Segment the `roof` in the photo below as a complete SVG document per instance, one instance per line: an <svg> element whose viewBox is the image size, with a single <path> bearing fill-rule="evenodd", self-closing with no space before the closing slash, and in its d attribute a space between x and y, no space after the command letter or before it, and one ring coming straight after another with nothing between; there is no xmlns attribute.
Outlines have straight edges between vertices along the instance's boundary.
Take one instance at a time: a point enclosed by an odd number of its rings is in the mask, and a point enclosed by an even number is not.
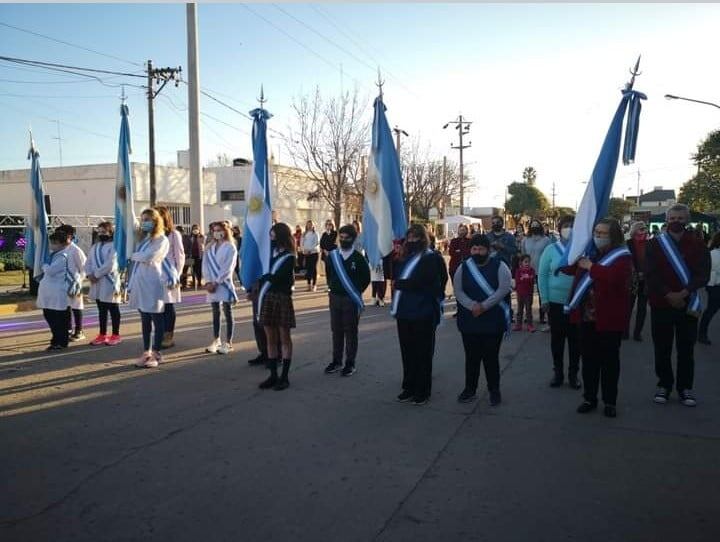
<svg viewBox="0 0 720 542"><path fill-rule="evenodd" d="M640 202L663 202L669 200L676 200L675 190L656 189L640 196Z"/></svg>

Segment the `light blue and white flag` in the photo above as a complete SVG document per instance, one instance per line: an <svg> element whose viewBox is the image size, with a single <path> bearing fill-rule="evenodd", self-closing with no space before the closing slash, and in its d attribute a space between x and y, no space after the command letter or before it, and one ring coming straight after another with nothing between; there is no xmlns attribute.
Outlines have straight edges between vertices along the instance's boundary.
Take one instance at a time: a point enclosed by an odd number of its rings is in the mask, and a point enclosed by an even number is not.
<svg viewBox="0 0 720 542"><path fill-rule="evenodd" d="M128 108L124 103L121 107L121 123L119 139L118 162L115 196L115 231L113 239L113 244L117 255L119 272L123 272L127 267L129 257L134 253L136 222L136 218L134 210L134 198L132 185L130 159L131 149L130 133L128 116L129 112Z"/></svg>
<svg viewBox="0 0 720 542"><path fill-rule="evenodd" d="M26 245L24 258L27 267L32 268L34 280L39 281L43 275L42 267L49 259L48 227L49 223L45 205L45 199L42 175L39 160L39 155L31 136L31 144L28 157L31 161L29 179L31 187L31 197L29 219L26 225Z"/></svg>
<svg viewBox="0 0 720 542"><path fill-rule="evenodd" d="M243 240L241 247L241 282L246 288L250 288L262 275L268 272L271 252L270 245L269 231L272 225L272 206L270 192L270 174L268 165L267 138L266 140L267 121L272 115L266 110L259 108L249 112L254 119L252 136L253 152L253 169L248 189Z"/></svg>
<svg viewBox="0 0 720 542"><path fill-rule="evenodd" d="M630 111L627 124L623 152L623 163L627 165L634 161L639 125L639 117L641 106L640 100L647 98L644 94L630 89L622 90L623 96L613 118L575 218L571 237L565 248L564 263L572 265L582 256L594 250L593 239L593 230L598 221L606 217L618 162L622 138L622 130L626 112Z"/></svg>
<svg viewBox="0 0 720 542"><path fill-rule="evenodd" d="M407 227L402 178L397 152L385 114L385 107L381 96L375 99L371 149L367 173L367 180L364 198L363 231L366 254L372 268L379 265L384 257L391 253L393 248L393 241L404 237Z"/></svg>

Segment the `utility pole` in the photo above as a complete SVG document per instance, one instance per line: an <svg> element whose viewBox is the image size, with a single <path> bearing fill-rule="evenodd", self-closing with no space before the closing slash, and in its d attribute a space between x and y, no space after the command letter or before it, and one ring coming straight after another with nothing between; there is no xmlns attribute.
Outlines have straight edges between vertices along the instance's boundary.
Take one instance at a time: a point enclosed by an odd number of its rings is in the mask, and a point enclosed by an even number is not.
<svg viewBox="0 0 720 542"><path fill-rule="evenodd" d="M189 176L191 209L190 214L191 223L204 225L204 193L202 171L200 160L200 141L199 94L200 90L199 77L197 20L197 7L195 3L186 4L188 63L188 101L189 113L188 117L189 129L189 163L190 167Z"/></svg>
<svg viewBox="0 0 720 542"><path fill-rule="evenodd" d="M57 127L57 137L53 137L58 141L59 151L59 166L62 167L62 139L60 133L60 122L61 121L57 120L52 121L55 122Z"/></svg>
<svg viewBox="0 0 720 542"><path fill-rule="evenodd" d="M400 163L401 157L400 151L401 147L401 135L408 137L409 135L406 131L396 126L392 129L396 137L396 150L398 158L398 162ZM404 183L405 187L406 208L407 222L409 223L411 219L411 212L408 188L407 181L406 179ZM402 168L401 170L401 176L402 174Z"/></svg>
<svg viewBox="0 0 720 542"><path fill-rule="evenodd" d="M552 205L553 217L554 219L556 204L556 199L555 201L556 193L556 185L555 181L553 181L552 190Z"/></svg>
<svg viewBox="0 0 720 542"><path fill-rule="evenodd" d="M451 143L451 148L459 150L460 203L460 214L464 214L464 172L463 153L464 149L471 147L472 142L468 142L467 146L463 142L463 136L469 134L470 126L473 122L465 120L462 115L459 115L457 120L446 123L443 127L444 130L451 124L455 125L455 129L458 130L459 144L455 145Z"/></svg>
<svg viewBox="0 0 720 542"><path fill-rule="evenodd" d="M442 180L442 185L444 190L448 189L447 188L447 157L443 156ZM441 210L439 210L439 214L440 218L445 218L445 201L442 197L440 201L441 205Z"/></svg>
<svg viewBox="0 0 720 542"><path fill-rule="evenodd" d="M150 206L155 207L157 199L155 161L154 122L154 100L168 82L174 79L176 88L180 81L181 67L175 68L153 68L151 60L148 60L147 65L148 89L147 87L148 109L148 127L149 149L149 170L150 192ZM155 92L154 87L154 82L162 83L159 88Z"/></svg>
<svg viewBox="0 0 720 542"><path fill-rule="evenodd" d="M637 206L640 207L640 176L641 176L639 168L638 167L637 174Z"/></svg>

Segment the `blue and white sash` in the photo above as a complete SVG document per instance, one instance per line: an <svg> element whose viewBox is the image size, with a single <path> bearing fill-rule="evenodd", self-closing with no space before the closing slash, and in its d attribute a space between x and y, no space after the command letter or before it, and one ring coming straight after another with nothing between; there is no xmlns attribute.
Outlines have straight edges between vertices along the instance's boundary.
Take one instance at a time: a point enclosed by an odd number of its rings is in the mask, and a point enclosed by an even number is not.
<svg viewBox="0 0 720 542"><path fill-rule="evenodd" d="M577 308L589 290L593 282L589 272L586 272L580 280L568 304L564 305L564 312L568 313ZM626 247L619 247L609 252L593 265L609 266L620 257L632 255Z"/></svg>
<svg viewBox="0 0 720 542"><path fill-rule="evenodd" d="M670 237L666 232L658 236L658 242L664 253L682 284L684 288L688 288L690 283L691 274L688 268L674 241ZM691 293L688 302L688 311L698 313L702 311L702 304L697 291Z"/></svg>
<svg viewBox="0 0 720 542"><path fill-rule="evenodd" d="M472 278L488 298L495 293L491 286L477 267L472 260L466 260L465 264ZM505 300L502 300L497 304L503 312L505 321L505 337L509 336L511 328L511 308Z"/></svg>
<svg viewBox="0 0 720 542"><path fill-rule="evenodd" d="M426 251L418 254L408 261L398 279L400 280L404 280L408 279L423 256L432 253L432 250L428 249ZM395 317L398 309L402 293L402 290L395 289L393 296L391 307L391 315ZM440 316L440 321L442 324L443 305L442 300L439 300Z"/></svg>
<svg viewBox="0 0 720 542"><path fill-rule="evenodd" d="M256 312L256 319L258 318L262 308L262 304L265 296L271 285L270 281L266 281L262 286L259 293L258 298L258 309ZM276 274L284 262L292 256L291 254L287 253L276 260L271 269L270 270L270 274L272 275Z"/></svg>
<svg viewBox="0 0 720 542"><path fill-rule="evenodd" d="M81 295L82 289L82 284L79 279L79 275L74 275L70 272L69 267L69 260L67 254L63 254L65 258L65 282L67 286L67 295L71 297L77 297Z"/></svg>
<svg viewBox="0 0 720 542"><path fill-rule="evenodd" d="M180 284L180 277L178 271L174 265L170 261L166 255L162 262L162 271L164 276L166 280L167 286L170 290L176 287Z"/></svg>
<svg viewBox="0 0 720 542"><path fill-rule="evenodd" d="M134 268L137 262L131 262L131 266L128 267L129 278L127 282L126 292L129 294L134 286L135 279L136 275L134 272ZM153 240L152 238L148 237L141 242L137 247L135 252L143 252Z"/></svg>
<svg viewBox="0 0 720 542"><path fill-rule="evenodd" d="M113 286L113 293L117 296L120 292L120 279L118 275L113 271L105 275L105 277ZM94 252L95 264L98 269L99 268L103 267L105 262L103 257L102 252L103 243L96 243Z"/></svg>
<svg viewBox="0 0 720 542"><path fill-rule="evenodd" d="M343 264L343 259L338 248L330 252L329 255L335 271L343 287L348 294L360 313L364 310L364 303L361 294L352 282Z"/></svg>
<svg viewBox="0 0 720 542"><path fill-rule="evenodd" d="M216 258L215 251L220 245L214 245L205 252L205 256L207 259L208 265L216 280L221 274L221 270ZM228 296L227 298L228 302L236 303L239 299L230 276L220 283L228 292Z"/></svg>

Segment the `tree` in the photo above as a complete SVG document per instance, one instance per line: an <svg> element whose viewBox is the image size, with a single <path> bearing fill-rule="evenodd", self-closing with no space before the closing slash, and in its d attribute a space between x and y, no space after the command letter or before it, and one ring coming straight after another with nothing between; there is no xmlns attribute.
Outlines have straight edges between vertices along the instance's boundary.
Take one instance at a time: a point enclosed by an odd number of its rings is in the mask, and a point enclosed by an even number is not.
<svg viewBox="0 0 720 542"><path fill-rule="evenodd" d="M720 175L720 129L709 134L703 142L699 144L697 152L692 156L693 160L698 167L700 171L704 171L716 178Z"/></svg>
<svg viewBox="0 0 720 542"><path fill-rule="evenodd" d="M510 197L507 202L506 211L512 215L516 221L524 215L532 216L545 211L549 208L549 203L546 197L540 190L533 186L524 182L513 182L508 187L508 193Z"/></svg>
<svg viewBox="0 0 720 542"><path fill-rule="evenodd" d="M716 174L714 175L705 171L701 171L683 185L680 189L678 201L686 204L693 210L701 212L715 211L720 209L720 175Z"/></svg>
<svg viewBox="0 0 720 542"><path fill-rule="evenodd" d="M316 185L308 191L308 199L325 200L332 209L335 223L339 224L341 220L343 203L348 197L362 192L362 179L361 156L365 154L368 142L369 122L363 118L365 109L359 101L357 89L351 94L347 92L337 97L326 99L322 97L318 87L313 96L303 96L293 101L292 107L296 121L288 130L288 134L285 139L285 145L296 167L304 171Z"/></svg>
<svg viewBox="0 0 720 542"><path fill-rule="evenodd" d="M537 172L534 167L528 166L523 170L522 177L524 182L530 186L534 186L536 182L537 176Z"/></svg>
<svg viewBox="0 0 720 542"><path fill-rule="evenodd" d="M608 216L622 222L625 216L630 214L630 209L634 206L633 202L622 198L611 197L609 201L608 212Z"/></svg>

